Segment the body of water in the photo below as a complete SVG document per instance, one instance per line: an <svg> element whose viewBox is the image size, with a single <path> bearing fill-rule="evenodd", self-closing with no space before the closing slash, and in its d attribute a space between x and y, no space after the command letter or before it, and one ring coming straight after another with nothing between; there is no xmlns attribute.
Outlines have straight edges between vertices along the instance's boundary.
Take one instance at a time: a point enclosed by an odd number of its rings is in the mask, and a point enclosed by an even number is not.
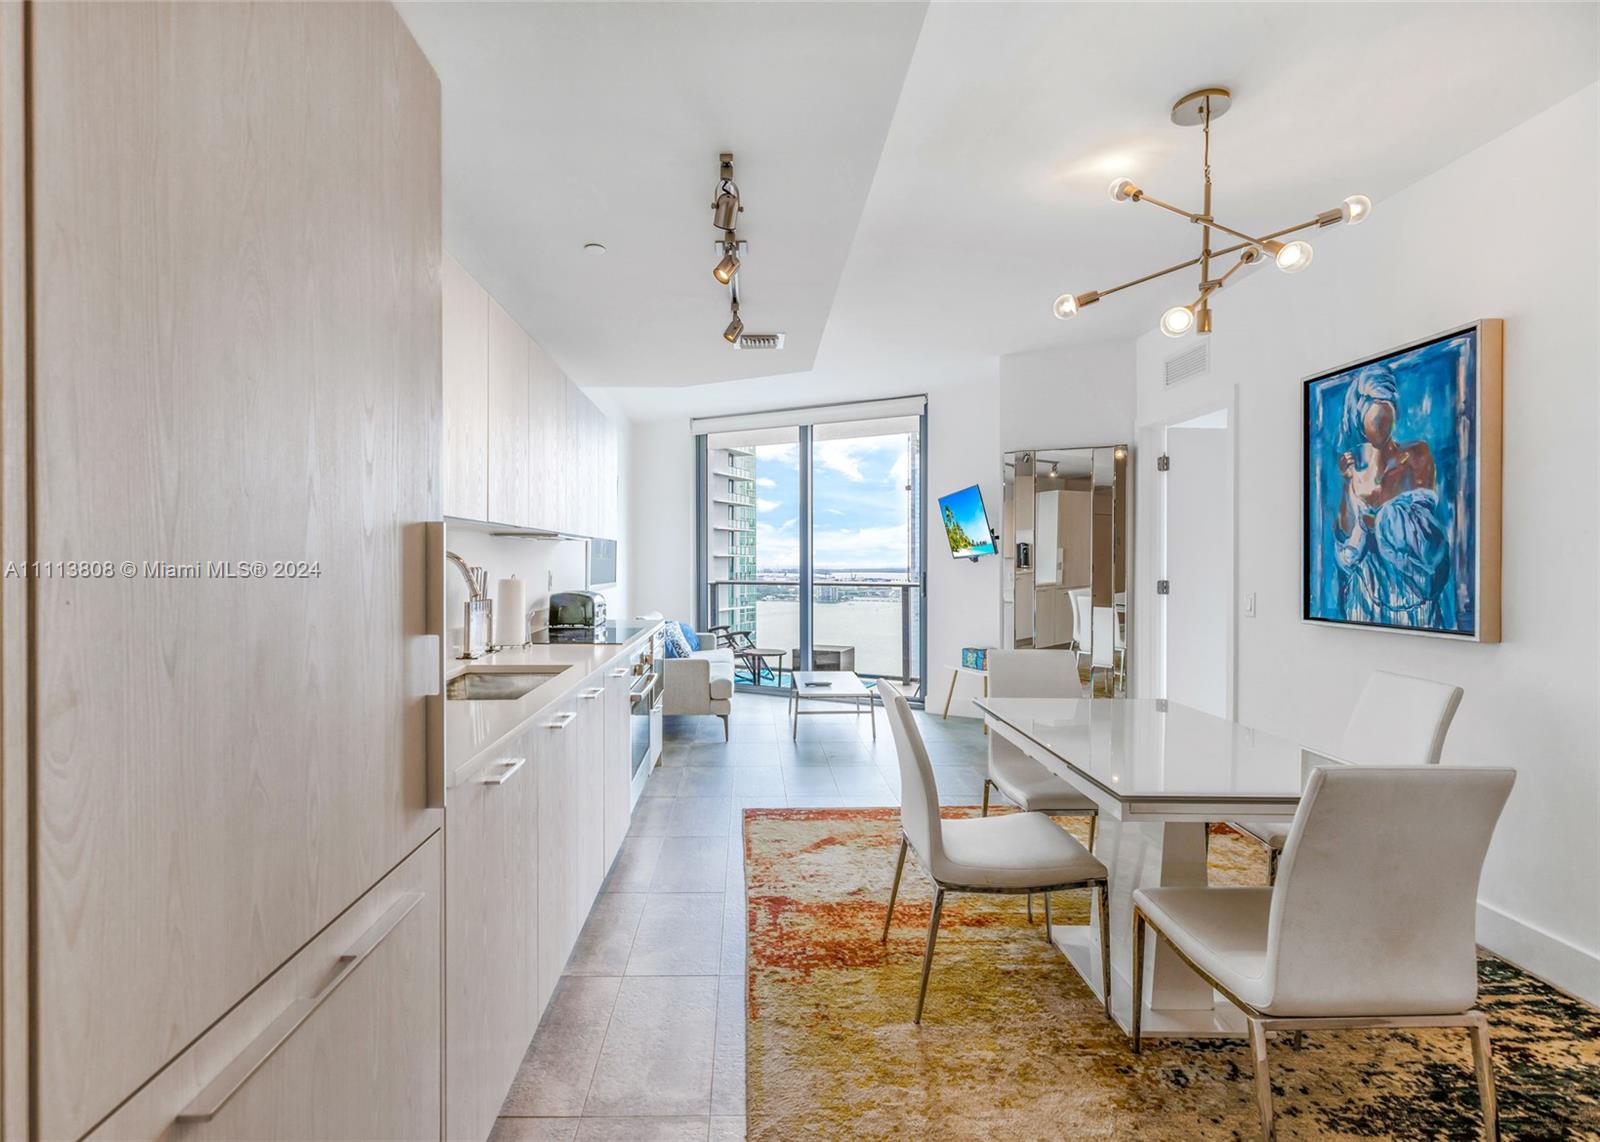
<svg viewBox="0 0 1600 1142"><path fill-rule="evenodd" d="M902 670L902 621L901 604L897 598L860 598L832 603L817 603L814 607L815 643L819 645L846 645L856 647L856 672L900 678ZM798 600L769 599L758 601L755 640L762 647L792 651L799 643ZM915 674L918 668L916 614L912 614L911 672ZM793 666L792 659L786 659L786 666Z"/></svg>

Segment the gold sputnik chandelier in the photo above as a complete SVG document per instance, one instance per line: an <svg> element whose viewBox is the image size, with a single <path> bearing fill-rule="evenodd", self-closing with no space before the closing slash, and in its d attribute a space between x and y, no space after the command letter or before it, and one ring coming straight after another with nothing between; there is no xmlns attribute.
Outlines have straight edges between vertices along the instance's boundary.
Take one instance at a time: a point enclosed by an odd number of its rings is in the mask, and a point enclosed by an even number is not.
<svg viewBox="0 0 1600 1142"><path fill-rule="evenodd" d="M1203 137L1203 176L1201 210L1191 211L1153 197L1127 177L1115 179L1108 188L1114 201L1152 204L1188 220L1202 228L1201 251L1196 257L1103 290L1063 294L1054 301L1054 314L1063 320L1074 316L1083 308L1119 291L1199 265L1199 293L1193 302L1168 309L1160 318L1160 330L1169 337L1180 337L1193 330L1209 334L1213 324L1209 298L1244 267L1260 264L1270 257L1284 273L1296 273L1312 264L1313 247L1302 239L1282 240L1303 230L1347 223L1354 225L1365 219L1373 207L1370 198L1358 194L1347 197L1339 207L1321 212L1312 219L1258 236L1219 223L1212 215L1212 183L1209 150L1211 121L1225 113L1231 102L1231 92L1225 87L1206 87L1183 96L1171 108L1172 121L1181 126L1201 126ZM1220 249L1213 249L1213 231L1238 240ZM1214 276L1214 262L1238 255L1224 271Z"/></svg>

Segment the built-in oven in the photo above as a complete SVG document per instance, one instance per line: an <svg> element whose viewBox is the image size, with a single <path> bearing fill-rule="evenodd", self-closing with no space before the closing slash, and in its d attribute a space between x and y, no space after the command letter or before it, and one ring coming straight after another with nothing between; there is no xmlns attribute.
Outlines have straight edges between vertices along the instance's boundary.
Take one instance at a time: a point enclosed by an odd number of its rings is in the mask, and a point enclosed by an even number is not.
<svg viewBox="0 0 1600 1142"><path fill-rule="evenodd" d="M662 743L663 686L656 665L664 656L664 640L659 631L635 657L632 663L633 681L630 687L630 739L633 797L637 798L661 753Z"/></svg>

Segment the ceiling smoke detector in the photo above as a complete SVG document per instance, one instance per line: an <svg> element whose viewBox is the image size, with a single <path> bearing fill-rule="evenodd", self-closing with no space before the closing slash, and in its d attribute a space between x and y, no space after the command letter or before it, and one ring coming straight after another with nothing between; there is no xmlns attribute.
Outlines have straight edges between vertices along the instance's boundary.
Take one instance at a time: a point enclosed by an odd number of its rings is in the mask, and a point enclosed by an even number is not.
<svg viewBox="0 0 1600 1142"><path fill-rule="evenodd" d="M781 350L784 346L786 333L743 333L734 344L734 349L749 350Z"/></svg>

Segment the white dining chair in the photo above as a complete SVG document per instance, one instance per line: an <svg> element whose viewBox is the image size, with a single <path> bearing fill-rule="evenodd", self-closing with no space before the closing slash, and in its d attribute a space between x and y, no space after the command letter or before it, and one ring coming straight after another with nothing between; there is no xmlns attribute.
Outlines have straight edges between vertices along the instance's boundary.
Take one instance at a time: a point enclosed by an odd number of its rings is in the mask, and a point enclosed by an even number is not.
<svg viewBox="0 0 1600 1142"><path fill-rule="evenodd" d="M1096 838L1098 804L999 734L989 734L988 771L982 794L982 816L989 815L991 789L1021 810L1052 815L1088 817L1089 831L1088 849L1093 852ZM1068 650L990 650L987 661L989 696L1011 698L1078 698L1084 694L1076 654ZM1027 895L1028 921L1033 922L1033 896ZM1049 895L1045 895L1046 924L1051 923Z"/></svg>
<svg viewBox="0 0 1600 1142"><path fill-rule="evenodd" d="M1278 879L1272 887L1152 887L1133 892L1133 1051L1139 1053L1145 931L1152 927L1185 962L1246 1015L1254 1072L1254 1083L1263 1136L1274 1138L1272 1094L1266 1051L1268 1034L1347 1028L1464 1027L1470 1032L1486 1136L1499 1137L1487 1019L1477 1008L1475 927L1477 890L1485 852L1516 775L1513 769L1419 766L1389 767L1331 765L1314 768L1289 832Z"/></svg>
<svg viewBox="0 0 1600 1142"><path fill-rule="evenodd" d="M1116 618L1113 608L1106 606L1092 607L1092 635L1090 681L1090 696L1094 696L1094 675L1096 670L1105 670L1108 694L1115 695L1117 653Z"/></svg>
<svg viewBox="0 0 1600 1142"><path fill-rule="evenodd" d="M1463 695L1461 687L1386 671L1375 671L1368 679L1349 718L1337 759L1359 765L1422 765L1439 763L1444 741ZM1229 823L1232 828L1258 841L1269 850L1269 883L1275 876L1291 823L1285 822Z"/></svg>
<svg viewBox="0 0 1600 1142"><path fill-rule="evenodd" d="M1078 842L1042 813L1018 813L1001 816L943 820L934 772L923 741L905 697L890 681L880 679L877 684L893 734L901 777L901 842L881 940L887 943L908 848L937 888L929 924L914 1023L920 1024L944 898L947 892L1014 894L1084 888L1095 890L1101 939L1102 981L1111 980L1106 868ZM1108 1020L1110 1013L1108 986L1102 996Z"/></svg>

